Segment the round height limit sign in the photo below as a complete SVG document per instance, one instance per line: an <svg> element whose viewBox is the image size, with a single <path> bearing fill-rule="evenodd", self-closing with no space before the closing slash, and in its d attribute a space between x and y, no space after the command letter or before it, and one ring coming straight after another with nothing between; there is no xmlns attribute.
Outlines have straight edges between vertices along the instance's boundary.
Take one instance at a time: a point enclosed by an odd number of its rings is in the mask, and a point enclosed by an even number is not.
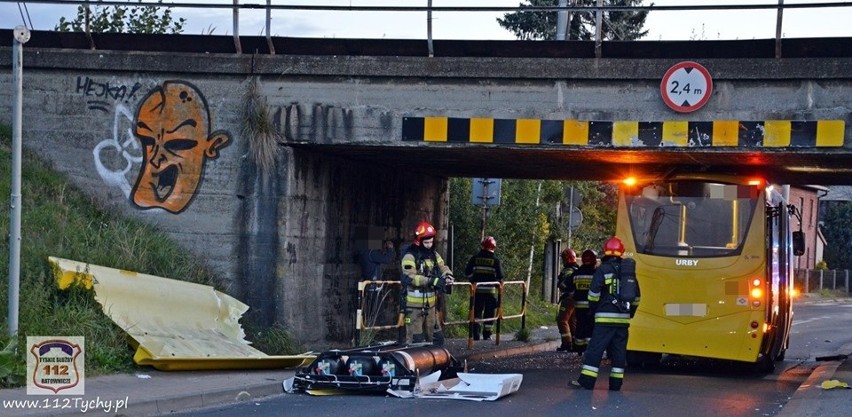
<svg viewBox="0 0 852 417"><path fill-rule="evenodd" d="M706 104L712 94L712 81L709 71L698 63L690 61L684 61L673 66L665 73L660 86L662 98L666 105L673 110L682 113L687 113L697 110Z"/></svg>

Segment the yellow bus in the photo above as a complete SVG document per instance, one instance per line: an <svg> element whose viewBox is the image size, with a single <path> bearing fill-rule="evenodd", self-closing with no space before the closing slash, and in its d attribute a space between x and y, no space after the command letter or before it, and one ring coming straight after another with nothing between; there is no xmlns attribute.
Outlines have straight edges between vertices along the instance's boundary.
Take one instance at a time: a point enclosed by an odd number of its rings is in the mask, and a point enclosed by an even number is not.
<svg viewBox="0 0 852 417"><path fill-rule="evenodd" d="M636 180L633 184L620 187L617 233L625 245L625 256L634 258L642 294L641 304L631 324L628 348L632 364L649 359L658 360L663 354L720 359L752 363L759 371L772 372L776 361L783 360L789 341L793 311L793 257L802 254L804 242L801 230L794 232L791 222L795 216L801 220L799 211L783 199L780 187L767 184L764 180L730 175L695 174L678 174L662 179Z"/></svg>

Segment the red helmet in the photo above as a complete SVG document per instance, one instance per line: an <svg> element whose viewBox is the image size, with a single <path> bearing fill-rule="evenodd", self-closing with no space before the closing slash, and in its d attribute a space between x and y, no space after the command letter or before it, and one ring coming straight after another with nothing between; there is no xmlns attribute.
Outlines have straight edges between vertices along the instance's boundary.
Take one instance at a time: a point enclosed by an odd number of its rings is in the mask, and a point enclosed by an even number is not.
<svg viewBox="0 0 852 417"><path fill-rule="evenodd" d="M494 237L490 236L487 236L482 240L481 245L481 249L486 250L493 252L496 248L496 241Z"/></svg>
<svg viewBox="0 0 852 417"><path fill-rule="evenodd" d="M561 257L564 264L575 264L576 262L576 255L575 253L572 249L569 248L565 249L561 252Z"/></svg>
<svg viewBox="0 0 852 417"><path fill-rule="evenodd" d="M604 256L617 256L621 257L624 253L624 246L621 240L617 237L613 236L604 244L603 248Z"/></svg>
<svg viewBox="0 0 852 417"><path fill-rule="evenodd" d="M590 249L588 249L583 252L581 256L581 260L583 265L595 265L597 262L597 255L595 251Z"/></svg>
<svg viewBox="0 0 852 417"><path fill-rule="evenodd" d="M416 227L414 232L415 236L414 243L419 245L422 240L436 236L436 230L432 225L425 221L421 221Z"/></svg>

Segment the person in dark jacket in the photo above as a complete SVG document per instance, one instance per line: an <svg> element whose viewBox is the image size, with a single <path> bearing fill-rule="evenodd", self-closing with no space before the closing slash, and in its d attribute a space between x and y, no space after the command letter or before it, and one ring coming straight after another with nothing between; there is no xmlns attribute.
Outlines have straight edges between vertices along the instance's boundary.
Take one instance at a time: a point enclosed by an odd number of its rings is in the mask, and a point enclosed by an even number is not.
<svg viewBox="0 0 852 417"><path fill-rule="evenodd" d="M481 326L477 323L472 324L470 331L474 340L480 340L480 327L482 339L487 340L491 338L498 305L498 290L496 282L502 282L504 277L500 259L495 255L496 241L493 236L487 236L482 240L480 251L469 259L465 269L465 275L471 283L477 284L474 296L474 317L478 320L487 320Z"/></svg>
<svg viewBox="0 0 852 417"><path fill-rule="evenodd" d="M574 352L583 353L587 348L591 337L594 324L594 318L590 311L590 306L588 298L589 289L597 266L597 255L594 250L588 249L581 254L581 266L576 270L571 279L574 290L573 294L575 313L574 326L571 330L573 337L573 343L572 347Z"/></svg>
<svg viewBox="0 0 852 417"><path fill-rule="evenodd" d="M571 385L588 389L594 389L604 351L611 357L611 367L608 390L619 391L622 387L627 358L628 331L630 320L635 313L639 303L638 296L631 304L617 299L617 290L624 246L618 237L613 236L604 245L601 266L595 271L588 294L591 310L594 316L594 327L590 343L584 355L580 376L576 381L572 381ZM639 294L637 281L637 295Z"/></svg>
<svg viewBox="0 0 852 417"><path fill-rule="evenodd" d="M573 276L579 267L576 261L576 254L571 248L565 248L560 255L563 266L557 279L557 287L560 293L559 300L559 309L556 318L556 323L560 334L561 344L556 351L571 351L573 348L573 328L575 327L574 314L575 309L574 298L574 293L576 289L574 286Z"/></svg>
<svg viewBox="0 0 852 417"><path fill-rule="evenodd" d="M393 262L396 256L394 245L391 240L385 239L381 249L364 249L358 252L358 259L361 270L362 280L379 281L383 280L383 264L389 264Z"/></svg>

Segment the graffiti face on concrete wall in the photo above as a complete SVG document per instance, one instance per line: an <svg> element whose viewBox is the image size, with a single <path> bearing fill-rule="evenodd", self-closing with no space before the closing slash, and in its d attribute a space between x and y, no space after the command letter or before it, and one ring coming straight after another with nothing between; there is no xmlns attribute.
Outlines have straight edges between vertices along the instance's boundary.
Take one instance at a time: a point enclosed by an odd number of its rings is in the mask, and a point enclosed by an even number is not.
<svg viewBox="0 0 852 417"><path fill-rule="evenodd" d="M143 98L134 118L133 133L142 145L142 167L130 195L131 201L138 207L144 209L161 208L173 213L179 213L186 209L196 194L203 177L205 161L218 158L220 150L231 143L230 133L221 130L211 132L208 106L205 98L194 85L180 81L168 81L152 90Z"/></svg>

